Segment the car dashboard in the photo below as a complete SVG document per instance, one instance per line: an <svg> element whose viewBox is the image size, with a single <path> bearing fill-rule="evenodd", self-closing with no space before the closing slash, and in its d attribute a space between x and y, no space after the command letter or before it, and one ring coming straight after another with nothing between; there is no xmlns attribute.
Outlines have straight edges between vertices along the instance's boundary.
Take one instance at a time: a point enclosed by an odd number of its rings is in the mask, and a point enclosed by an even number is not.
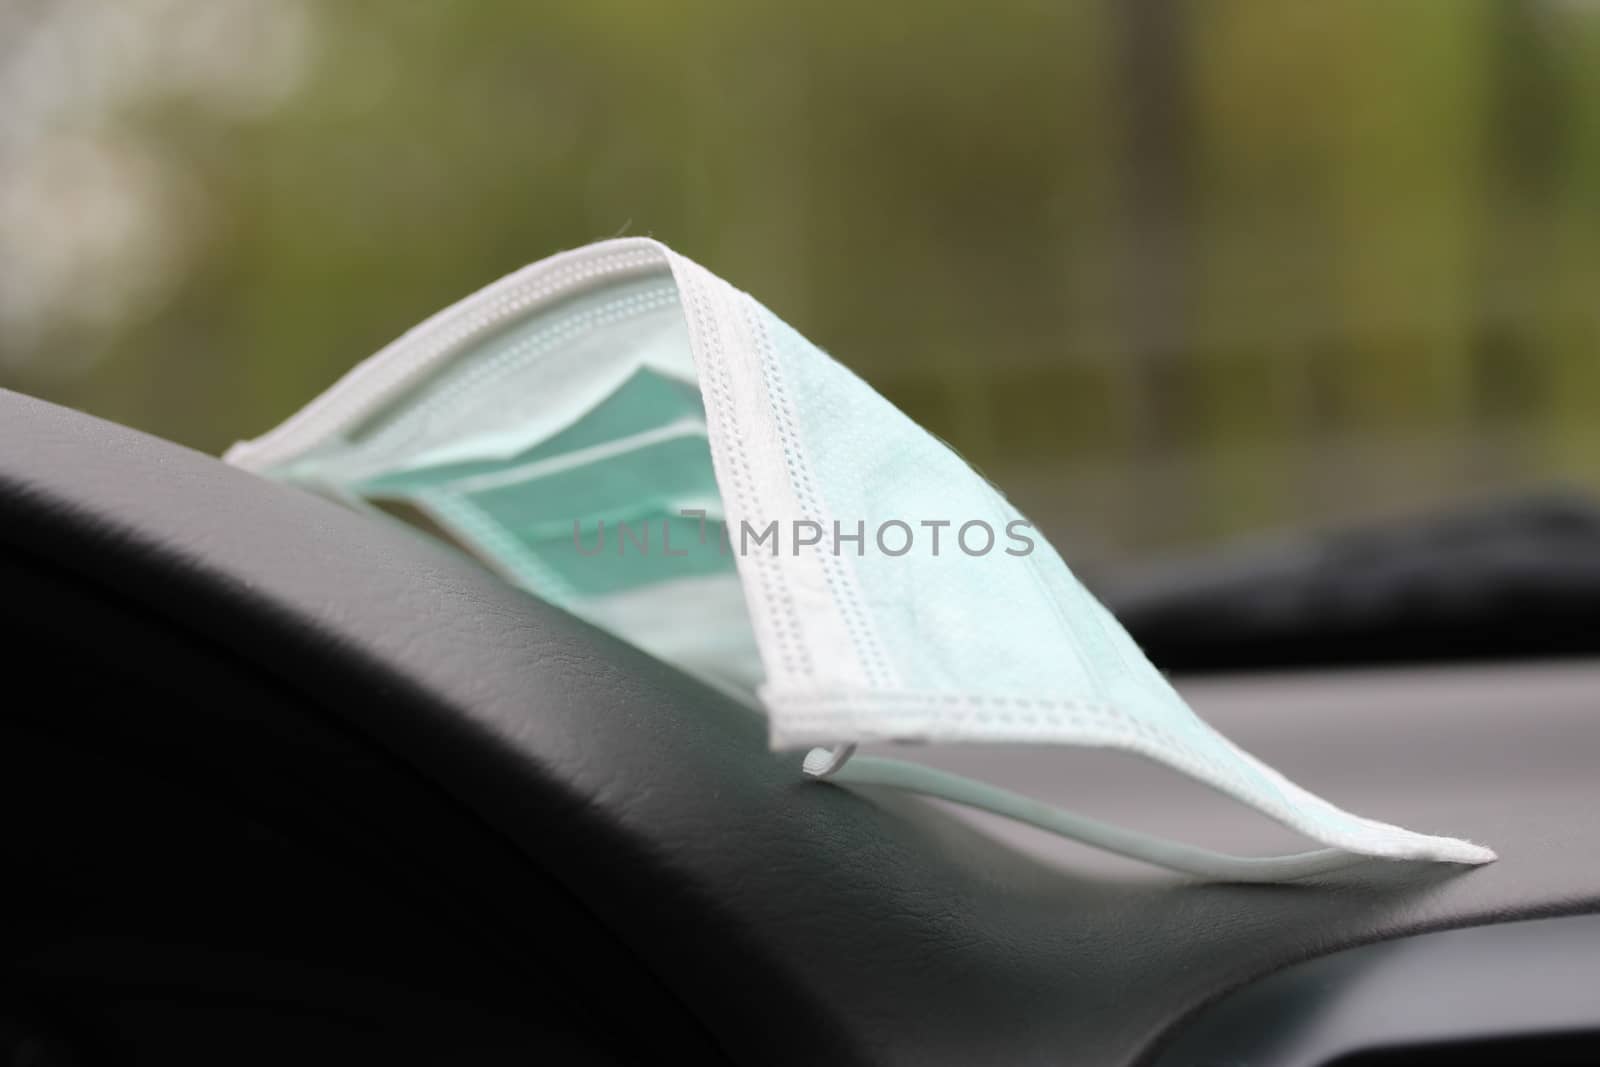
<svg viewBox="0 0 1600 1067"><path fill-rule="evenodd" d="M806 782L798 753L770 753L758 714L549 606L406 528L225 467L215 459L44 403L0 392L0 551L11 696L0 713L4 827L16 893L0 962L0 1045L19 1063L516 1062L625 1063L669 1057L751 1064L1042 1064L1300 1067L1600 1061L1600 836L1594 767L1600 748L1600 662L1582 659L1178 678L1195 710L1248 750L1349 809L1492 845L1501 859L1483 868L1375 862L1284 886L1208 884L1135 864L996 819L890 791ZM1298 847L1288 831L1177 776L1125 756L1089 750L894 746L893 754L955 770L1121 825L1241 854Z"/></svg>

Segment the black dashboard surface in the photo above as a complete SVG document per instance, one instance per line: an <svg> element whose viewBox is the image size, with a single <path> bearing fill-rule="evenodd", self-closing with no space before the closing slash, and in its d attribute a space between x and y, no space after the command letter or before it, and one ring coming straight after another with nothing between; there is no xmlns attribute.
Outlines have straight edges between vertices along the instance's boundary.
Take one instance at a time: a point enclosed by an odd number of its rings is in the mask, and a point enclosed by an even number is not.
<svg viewBox="0 0 1600 1067"><path fill-rule="evenodd" d="M1229 996L1175 1038L1155 1067L1187 1067L1216 1064L1288 1067L1479 1067L1514 1064L1524 1067L1577 1067L1600 1057L1600 916L1589 915L1506 923L1419 935L1349 949L1292 966Z"/></svg>
<svg viewBox="0 0 1600 1067"><path fill-rule="evenodd" d="M1363 813L1479 840L1500 850L1500 862L1478 869L1374 863L1298 885L1202 885L895 796L863 795L801 781L799 753L770 754L761 721L745 709L513 588L412 532L230 469L210 457L28 398L0 392L0 548L21 565L66 572L210 649L272 677L306 707L433 783L570 894L695 1016L731 1059L747 1063L1086 1064L1110 1067L1151 1061L1179 1024L1229 991L1294 963L1355 945L1436 929L1600 910L1600 820L1594 819L1594 755L1600 751L1600 668L1583 664L1208 681L1187 691L1203 715L1294 778ZM1092 814L1242 852L1284 845L1277 831L1165 774L1102 754L949 749L924 757L1061 800Z"/></svg>

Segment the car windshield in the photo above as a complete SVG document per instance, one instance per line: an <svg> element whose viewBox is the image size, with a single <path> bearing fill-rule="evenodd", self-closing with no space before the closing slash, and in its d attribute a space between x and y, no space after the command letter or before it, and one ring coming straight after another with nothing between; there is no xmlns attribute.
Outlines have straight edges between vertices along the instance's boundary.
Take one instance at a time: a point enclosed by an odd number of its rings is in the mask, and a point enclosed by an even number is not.
<svg viewBox="0 0 1600 1067"><path fill-rule="evenodd" d="M613 235L654 235L750 291L971 461L1043 529L1089 583L1146 604L1155 562L1194 557L1281 562L1283 537L1514 511L1582 513L1600 477L1600 6L1580 0L1170 4L1134 1L768 5L726 2L379 4L298 0L62 0L0 7L0 382L214 452L277 423L360 359L441 306L546 253Z"/></svg>

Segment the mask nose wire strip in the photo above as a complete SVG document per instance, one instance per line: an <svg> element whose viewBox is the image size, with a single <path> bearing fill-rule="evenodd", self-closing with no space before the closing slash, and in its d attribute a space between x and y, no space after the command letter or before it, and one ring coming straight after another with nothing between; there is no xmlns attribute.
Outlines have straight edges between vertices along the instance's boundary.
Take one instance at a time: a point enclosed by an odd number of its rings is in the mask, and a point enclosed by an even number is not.
<svg viewBox="0 0 1600 1067"><path fill-rule="evenodd" d="M1073 814L1032 799L967 778L900 760L860 756L826 775L826 780L840 785L883 786L932 797L1000 815L1117 854L1209 880L1240 883L1286 881L1339 870L1367 861L1371 858L1334 848L1273 857L1241 857L1217 853L1129 830ZM811 770L813 756L838 763L841 750L816 749L806 758L807 772L821 779L822 773Z"/></svg>

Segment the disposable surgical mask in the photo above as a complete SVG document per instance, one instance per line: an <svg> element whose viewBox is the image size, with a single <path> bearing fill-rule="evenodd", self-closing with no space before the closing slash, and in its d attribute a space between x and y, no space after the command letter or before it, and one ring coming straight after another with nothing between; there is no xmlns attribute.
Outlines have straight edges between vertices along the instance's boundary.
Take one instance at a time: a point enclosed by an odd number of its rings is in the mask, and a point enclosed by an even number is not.
<svg viewBox="0 0 1600 1067"><path fill-rule="evenodd" d="M835 781L895 785L995 811L1116 850L1205 876L1250 880L1288 878L1333 869L1364 857L1486 863L1494 853L1462 840L1429 836L1350 814L1292 784L1203 723L1028 521L958 456L749 296L650 239L620 239L557 255L507 277L425 322L365 362L279 429L229 451L228 462L411 521L483 560L510 580L763 710L775 748L811 747L806 772ZM1062 743L1122 749L1151 758L1246 803L1328 847L1288 857L1230 858L1100 825L993 788L908 763L851 756L855 743L874 741Z"/></svg>

